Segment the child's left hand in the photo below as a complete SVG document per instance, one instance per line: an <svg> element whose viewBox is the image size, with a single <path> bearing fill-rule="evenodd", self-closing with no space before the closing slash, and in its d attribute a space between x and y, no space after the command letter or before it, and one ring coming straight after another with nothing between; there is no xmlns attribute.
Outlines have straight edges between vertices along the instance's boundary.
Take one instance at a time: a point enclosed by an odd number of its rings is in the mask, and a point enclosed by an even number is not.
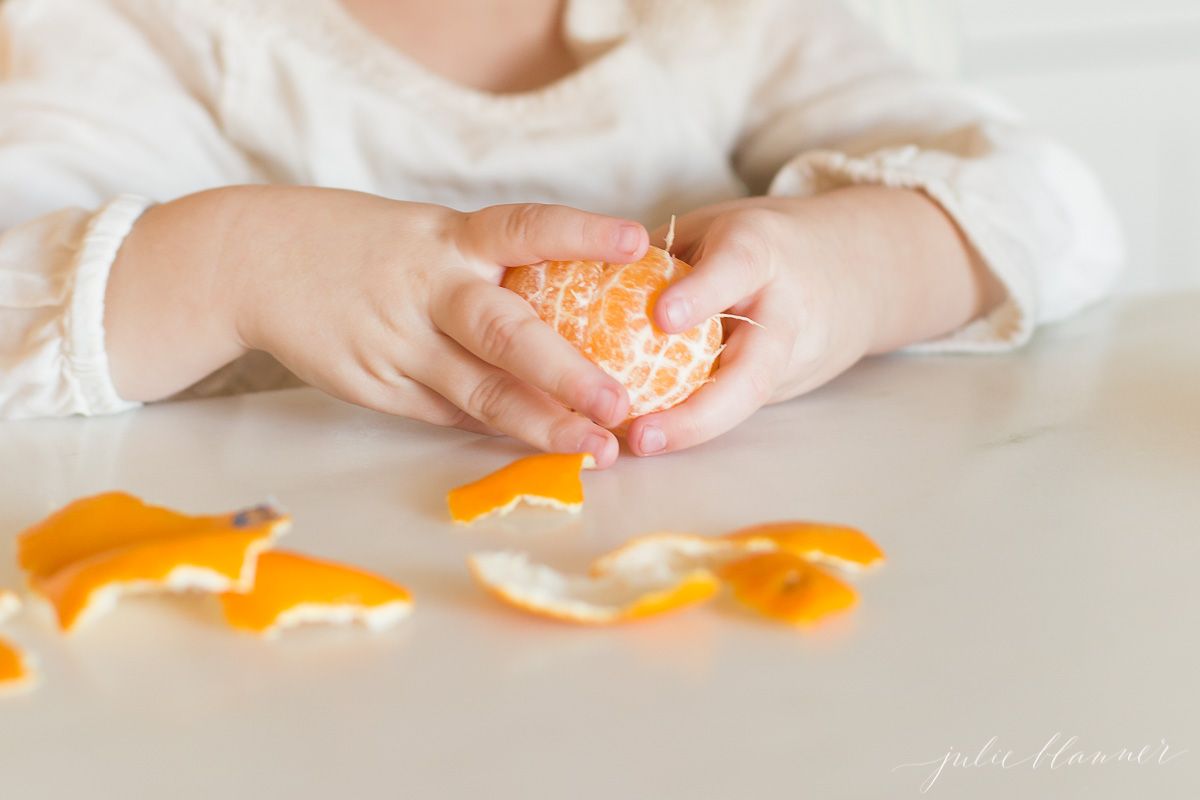
<svg viewBox="0 0 1200 800"><path fill-rule="evenodd" d="M729 431L763 405L792 398L828 382L870 352L882 352L954 329L981 311L987 302L987 273L972 257L956 226L930 199L916 192L878 187L853 187L810 198L753 197L703 208L678 218L673 253L696 268L661 294L654 311L655 323L668 332L684 331L712 315L727 311L753 320L758 326L734 320L715 378L680 406L634 420L627 435L630 448L640 456L685 449ZM661 242L664 229L654 235Z"/></svg>

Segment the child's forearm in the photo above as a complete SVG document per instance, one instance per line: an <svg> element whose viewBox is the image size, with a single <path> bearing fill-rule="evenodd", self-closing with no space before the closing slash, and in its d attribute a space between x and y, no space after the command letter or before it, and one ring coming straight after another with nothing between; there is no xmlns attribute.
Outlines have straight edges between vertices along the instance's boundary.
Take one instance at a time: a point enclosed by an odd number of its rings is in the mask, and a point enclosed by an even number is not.
<svg viewBox="0 0 1200 800"><path fill-rule="evenodd" d="M199 193L151 208L139 220L121 248L110 275L105 296L105 337L111 375L118 393L127 400L152 401L184 389L244 353L246 349L239 343L233 318L234 298L230 296L231 287L220 269L229 242L225 234L238 215L246 212L258 190L254 187L233 187Z"/></svg>
<svg viewBox="0 0 1200 800"><path fill-rule="evenodd" d="M843 251L836 254L838 262L856 273L859 290L864 292L872 312L868 353L882 353L948 333L986 312L1001 300L1002 288L966 241L958 227L936 203L922 192L862 185L831 192L806 205L805 218L841 235L829 238L830 245Z"/></svg>

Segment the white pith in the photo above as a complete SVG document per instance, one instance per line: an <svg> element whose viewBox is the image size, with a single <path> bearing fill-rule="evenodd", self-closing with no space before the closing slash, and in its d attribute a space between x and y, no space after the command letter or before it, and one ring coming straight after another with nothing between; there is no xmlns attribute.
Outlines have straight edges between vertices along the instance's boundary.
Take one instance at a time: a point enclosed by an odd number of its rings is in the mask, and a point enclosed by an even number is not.
<svg viewBox="0 0 1200 800"><path fill-rule="evenodd" d="M585 622L602 623L618 620L635 604L649 595L673 590L694 577L693 571L667 575L654 571L629 570L596 576L568 575L547 566L533 562L523 553L502 551L474 554L470 560L475 576L484 584L518 606L552 616Z"/></svg>

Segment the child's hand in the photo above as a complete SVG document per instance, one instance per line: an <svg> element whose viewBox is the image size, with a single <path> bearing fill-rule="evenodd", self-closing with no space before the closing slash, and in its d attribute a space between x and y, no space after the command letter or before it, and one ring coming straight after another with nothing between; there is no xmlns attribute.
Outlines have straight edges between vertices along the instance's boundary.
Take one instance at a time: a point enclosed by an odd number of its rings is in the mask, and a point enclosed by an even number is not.
<svg viewBox="0 0 1200 800"><path fill-rule="evenodd" d="M467 214L432 205L395 202L364 194L328 189L263 188L219 190L238 194L223 198L224 232L198 285L211 293L210 314L228 321L225 327L240 349L266 350L305 381L352 402L389 413L476 430L499 430L547 451L591 452L602 467L616 459L617 441L602 425L615 425L626 417L629 402L624 388L542 323L524 300L497 285L505 267L553 259L637 260L649 242L641 225L561 207L533 205L498 206ZM205 218L204 207L171 209L169 204L149 211L127 243L114 270L107 319L114 376L146 394L145 357L135 366L129 353L130 303L121 308L121 288L133 284L139 253L154 251L150 238L167 236L171 214ZM185 249L188 236L179 236L172 250ZM142 284L142 303L155 302Z"/></svg>
<svg viewBox="0 0 1200 800"><path fill-rule="evenodd" d="M825 384L868 353L885 351L951 330L984 310L993 287L982 265L975 263L957 228L932 201L915 191L859 186L809 198L750 198L700 209L679 218L673 252L696 269L663 292L655 307L655 321L664 331L683 331L724 310L753 320L758 326L733 320L715 379L678 407L634 420L628 434L631 449L642 456L691 447L731 429L763 405L791 398Z"/></svg>

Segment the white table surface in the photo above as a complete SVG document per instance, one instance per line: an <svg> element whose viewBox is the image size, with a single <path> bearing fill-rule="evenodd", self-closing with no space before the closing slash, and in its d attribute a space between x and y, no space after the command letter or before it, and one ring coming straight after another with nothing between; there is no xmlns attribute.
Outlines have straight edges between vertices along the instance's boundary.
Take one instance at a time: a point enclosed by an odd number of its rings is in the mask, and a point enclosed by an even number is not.
<svg viewBox="0 0 1200 800"><path fill-rule="evenodd" d="M1170 763L1070 766L946 767L927 796L986 798L1192 798L1200 796L1200 294L1117 302L1047 331L1022 355L969 358L889 358L869 362L810 397L765 410L737 431L692 452L645 461L624 456L613 470L586 475L587 505L579 518L535 510L464 530L446 522L444 491L524 453L516 444L388 418L303 390L161 405L120 417L0 424L0 549L9 554L17 531L73 498L117 487L191 512L226 511L273 495L296 516L287 546L373 568L410 586L418 602L413 617L388 633L310 628L269 644L225 629L212 599L134 599L70 640L57 636L43 607L24 614L2 631L37 652L45 675L38 692L0 702L0 797L343 798L914 798L933 766L894 769L904 763L938 761L953 747L973 758L993 736L1014 761L1035 755L1054 734L1080 737L1072 753L1170 744ZM470 582L463 556L478 549L519 548L564 567L577 567L632 536L664 528L713 534L779 517L854 523L874 535L891 557L884 569L858 580L862 601L855 613L808 634L757 621L726 600L682 615L615 629L575 628L531 618L499 605ZM21 582L12 558L0 559L0 587Z"/></svg>

